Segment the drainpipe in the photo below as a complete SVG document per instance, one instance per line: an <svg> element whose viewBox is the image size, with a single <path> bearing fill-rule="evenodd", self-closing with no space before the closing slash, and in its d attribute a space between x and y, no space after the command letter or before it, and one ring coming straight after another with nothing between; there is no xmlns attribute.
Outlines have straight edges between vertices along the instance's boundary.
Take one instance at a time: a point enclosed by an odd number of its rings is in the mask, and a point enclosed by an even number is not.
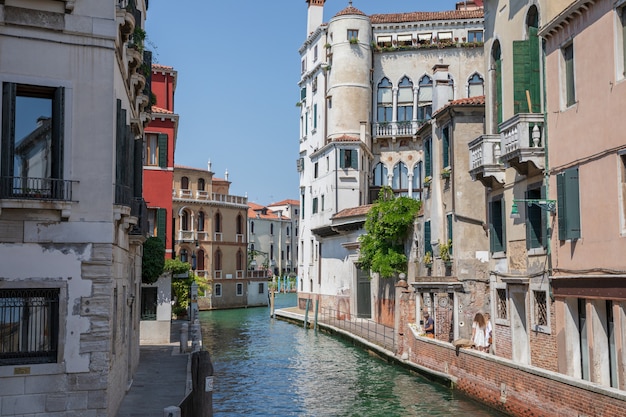
<svg viewBox="0 0 626 417"><path fill-rule="evenodd" d="M543 88L542 86L543 94L543 116L544 124L543 133L544 161L544 174L545 198L550 199L549 188L549 169L548 140L547 108L546 89L546 72L545 68L546 56L544 44L545 40L543 38L541 50L542 54L542 80ZM553 214L549 214L546 218L547 243L546 252L547 250L548 272L548 279L552 274L551 244L552 236L552 218ZM552 295L552 289L550 285L550 295Z"/></svg>

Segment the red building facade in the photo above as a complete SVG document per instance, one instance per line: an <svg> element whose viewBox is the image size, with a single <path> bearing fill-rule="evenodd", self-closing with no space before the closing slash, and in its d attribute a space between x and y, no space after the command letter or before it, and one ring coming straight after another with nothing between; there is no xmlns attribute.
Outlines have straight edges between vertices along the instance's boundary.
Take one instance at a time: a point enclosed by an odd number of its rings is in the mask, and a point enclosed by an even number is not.
<svg viewBox="0 0 626 417"><path fill-rule="evenodd" d="M174 111L174 97L177 77L177 73L172 67L152 64L151 85L153 95L152 120L145 129L143 179L143 195L149 211L148 221L151 235L162 238L165 242L166 258L175 258L174 249L173 219L175 215L172 211L172 193L165 190L172 190L173 178L174 156L179 117Z"/></svg>

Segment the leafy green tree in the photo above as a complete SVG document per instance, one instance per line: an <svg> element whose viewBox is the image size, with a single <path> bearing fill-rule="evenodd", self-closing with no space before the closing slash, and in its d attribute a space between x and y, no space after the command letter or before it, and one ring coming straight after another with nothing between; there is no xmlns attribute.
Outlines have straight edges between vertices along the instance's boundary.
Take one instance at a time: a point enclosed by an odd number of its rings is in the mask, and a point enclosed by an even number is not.
<svg viewBox="0 0 626 417"><path fill-rule="evenodd" d="M173 275L183 274L187 273L187 278L176 278L172 279L172 293L175 299L175 303L173 307L173 312L179 314L184 311L186 311L189 305L190 295L190 288L195 278L191 271L191 265L187 262L183 262L179 259L166 259L164 270L172 272Z"/></svg>
<svg viewBox="0 0 626 417"><path fill-rule="evenodd" d="M366 234L360 236L360 253L359 262L363 269L368 269L378 274L383 278L389 278L399 273L407 271L408 258L405 254L404 245L407 237L412 230L414 220L421 206L421 202L408 197L395 197L391 188L383 187L380 192L378 200L374 203L368 214L365 224Z"/></svg>
<svg viewBox="0 0 626 417"><path fill-rule="evenodd" d="M159 277L164 271L165 255L165 249L163 241L156 237L149 237L143 244L142 276L142 282L146 284L151 284L157 281Z"/></svg>

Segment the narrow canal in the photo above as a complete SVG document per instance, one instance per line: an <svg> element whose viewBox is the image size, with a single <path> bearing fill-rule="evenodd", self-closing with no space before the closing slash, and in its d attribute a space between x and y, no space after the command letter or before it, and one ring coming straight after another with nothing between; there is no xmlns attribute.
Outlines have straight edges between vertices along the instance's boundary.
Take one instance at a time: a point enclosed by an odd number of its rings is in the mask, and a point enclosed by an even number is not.
<svg viewBox="0 0 626 417"><path fill-rule="evenodd" d="M501 415L451 390L415 375L400 367L388 364L369 355L361 349L331 336L269 317L269 307L200 312L204 347L210 352L214 367L214 381L213 404L215 417L238 416L268 416L277 417L298 416L317 417L344 416L357 417L456 416L481 417ZM296 305L295 294L278 294L276 301L277 309Z"/></svg>

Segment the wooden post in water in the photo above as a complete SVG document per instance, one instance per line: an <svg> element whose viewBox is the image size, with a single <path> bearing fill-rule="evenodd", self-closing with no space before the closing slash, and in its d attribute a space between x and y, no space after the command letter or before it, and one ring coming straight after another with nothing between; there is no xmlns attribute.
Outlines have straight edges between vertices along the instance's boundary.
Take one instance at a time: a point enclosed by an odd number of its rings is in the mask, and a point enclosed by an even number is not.
<svg viewBox="0 0 626 417"><path fill-rule="evenodd" d="M274 318L275 300L275 293L273 287L270 291L271 296L270 297L270 315L273 319Z"/></svg>
<svg viewBox="0 0 626 417"><path fill-rule="evenodd" d="M307 328L308 316L308 314L310 306L310 299L307 299L306 303L305 316L303 326L304 324L304 328Z"/></svg>
<svg viewBox="0 0 626 417"><path fill-rule="evenodd" d="M314 329L317 330L318 326L318 316L319 300L316 300L315 304L315 308L314 325Z"/></svg>

